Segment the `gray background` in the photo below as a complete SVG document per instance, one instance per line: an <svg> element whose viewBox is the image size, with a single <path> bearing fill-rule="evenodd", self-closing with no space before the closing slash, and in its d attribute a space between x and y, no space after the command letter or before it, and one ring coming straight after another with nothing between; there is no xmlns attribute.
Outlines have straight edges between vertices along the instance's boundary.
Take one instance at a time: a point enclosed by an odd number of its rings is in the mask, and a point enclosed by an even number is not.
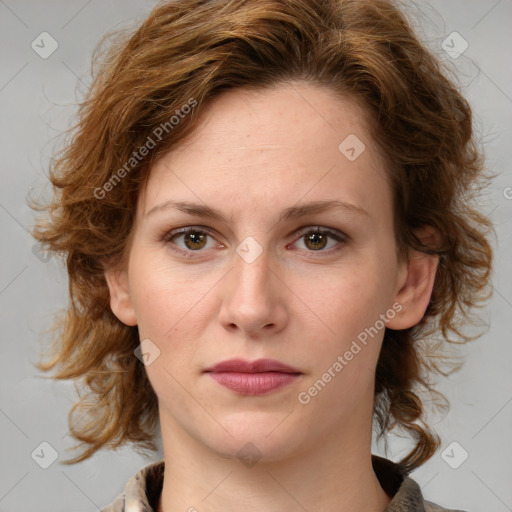
<svg viewBox="0 0 512 512"><path fill-rule="evenodd" d="M34 244L28 232L34 218L25 201L30 190L40 191L45 184L49 158L56 146L56 136L70 125L76 103L89 80L91 50L103 34L115 28L132 26L146 16L154 2L81 0L64 1L0 0L1 65L0 70L1 152L0 227L1 231L0 306L2 349L0 380L0 511L92 511L106 506L121 492L127 479L143 466L162 457L160 452L147 459L126 448L114 452L104 451L73 467L58 464L73 443L68 434L67 413L74 400L73 383L44 380L33 367L41 344L48 342L41 332L50 325L53 313L67 303L67 276L53 257L48 261L32 251ZM444 441L441 450L412 476L421 484L425 497L448 507L501 512L512 510L512 384L511 360L512 274L510 265L512 206L511 138L512 98L511 45L512 0L434 0L416 2L411 11L421 36L457 73L461 84L474 109L476 125L486 149L488 166L500 173L481 206L493 218L497 232L494 296L482 315L490 327L481 339L463 348L468 360L464 368L438 385L451 402L451 412L432 421ZM457 60L449 57L441 47L445 38L455 30L470 46ZM41 58L30 45L45 30L58 42L58 49L46 59ZM47 470L36 464L45 457L30 456L42 442L48 442L60 456ZM408 443L393 436L387 456L396 460L408 449ZM455 470L445 460L460 466ZM469 458L460 464L467 451Z"/></svg>

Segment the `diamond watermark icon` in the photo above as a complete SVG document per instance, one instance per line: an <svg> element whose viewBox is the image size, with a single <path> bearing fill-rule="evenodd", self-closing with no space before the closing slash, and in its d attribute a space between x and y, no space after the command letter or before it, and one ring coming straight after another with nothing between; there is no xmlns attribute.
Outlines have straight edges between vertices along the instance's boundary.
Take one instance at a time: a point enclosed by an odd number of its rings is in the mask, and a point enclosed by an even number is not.
<svg viewBox="0 0 512 512"><path fill-rule="evenodd" d="M141 343L134 351L135 356L146 366L151 365L160 355L160 350L157 345L148 338L145 338Z"/></svg>
<svg viewBox="0 0 512 512"><path fill-rule="evenodd" d="M252 442L248 442L238 451L237 455L237 459L243 464L248 467L252 467L261 459L262 455L260 451Z"/></svg>
<svg viewBox="0 0 512 512"><path fill-rule="evenodd" d="M31 46L32 48L41 58L46 59L50 57L58 48L58 43L49 33L44 31L40 34L32 41Z"/></svg>
<svg viewBox="0 0 512 512"><path fill-rule="evenodd" d="M453 59L457 59L467 50L469 46L468 42L464 39L460 33L455 31L448 35L441 45L442 49Z"/></svg>
<svg viewBox="0 0 512 512"><path fill-rule="evenodd" d="M338 148L341 153L350 161L354 161L365 151L366 147L364 143L354 134L350 134L339 144Z"/></svg>
<svg viewBox="0 0 512 512"><path fill-rule="evenodd" d="M253 262L260 256L264 249L261 246L253 237L249 236L244 239L238 246L236 250L240 257L249 264Z"/></svg>
<svg viewBox="0 0 512 512"><path fill-rule="evenodd" d="M442 451L441 456L444 461L453 469L457 469L459 467L465 462L469 455L468 453L458 442L454 441L446 448Z"/></svg>
<svg viewBox="0 0 512 512"><path fill-rule="evenodd" d="M43 469L46 469L52 465L58 458L58 453L47 441L43 441L32 451L31 456L34 461Z"/></svg>

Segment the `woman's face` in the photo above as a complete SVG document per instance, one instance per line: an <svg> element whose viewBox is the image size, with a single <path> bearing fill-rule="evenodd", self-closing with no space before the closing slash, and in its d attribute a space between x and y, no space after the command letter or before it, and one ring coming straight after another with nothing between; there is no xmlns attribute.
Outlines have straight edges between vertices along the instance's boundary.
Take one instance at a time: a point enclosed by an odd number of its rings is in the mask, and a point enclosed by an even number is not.
<svg viewBox="0 0 512 512"><path fill-rule="evenodd" d="M113 310L124 323L138 326L146 361L147 374L158 397L163 440L198 443L222 455L235 456L251 444L260 456L273 461L320 445L328 439L337 440L337 446L356 446L354 439L370 444L375 370L386 323L389 328L403 329L419 322L427 305L433 281L431 260L415 270L397 261L393 229L392 196L381 158L365 127L364 114L355 103L319 86L296 83L262 91L235 90L218 97L208 107L197 130L187 142L168 153L152 167L145 194L140 194L127 271L107 274ZM230 359L254 360L273 359L295 369L295 373L261 371L260 375L230 371L208 372L214 365Z"/></svg>

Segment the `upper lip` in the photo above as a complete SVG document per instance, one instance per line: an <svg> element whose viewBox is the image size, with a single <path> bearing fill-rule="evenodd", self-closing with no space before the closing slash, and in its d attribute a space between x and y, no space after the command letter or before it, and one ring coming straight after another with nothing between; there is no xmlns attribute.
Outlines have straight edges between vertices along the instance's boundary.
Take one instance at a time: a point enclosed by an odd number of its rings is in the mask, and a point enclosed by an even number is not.
<svg viewBox="0 0 512 512"><path fill-rule="evenodd" d="M252 373L272 372L295 373L301 373L298 369L294 368L279 361L271 359L259 359L251 362L241 359L231 359L219 363L206 369L205 372L229 372Z"/></svg>

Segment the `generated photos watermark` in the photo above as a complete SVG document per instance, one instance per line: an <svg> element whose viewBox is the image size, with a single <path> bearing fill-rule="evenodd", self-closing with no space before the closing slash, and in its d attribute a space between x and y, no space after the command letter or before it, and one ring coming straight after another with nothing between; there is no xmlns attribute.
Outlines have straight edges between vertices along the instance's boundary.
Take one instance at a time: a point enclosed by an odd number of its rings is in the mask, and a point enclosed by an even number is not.
<svg viewBox="0 0 512 512"><path fill-rule="evenodd" d="M385 326L386 322L394 318L396 314L402 310L403 306L399 302L395 302L384 314L380 314L379 319L375 321L374 325L366 328L358 334L357 339L353 340L350 347L342 355L338 355L337 359L333 363L322 375L318 380L305 391L301 391L298 395L298 400L300 404L305 405L309 404L312 398L318 395L326 386L330 382L353 360L355 356L361 352L363 348L367 346L370 337L372 340Z"/></svg>
<svg viewBox="0 0 512 512"><path fill-rule="evenodd" d="M116 171L112 175L102 186L94 189L94 197L99 200L104 199L109 192L134 168L142 161L164 136L172 131L186 115L188 115L197 104L197 100L190 98L186 104L175 110L175 115L171 116L168 121L162 123L152 130L152 135L147 137L145 143L132 153L131 157Z"/></svg>

